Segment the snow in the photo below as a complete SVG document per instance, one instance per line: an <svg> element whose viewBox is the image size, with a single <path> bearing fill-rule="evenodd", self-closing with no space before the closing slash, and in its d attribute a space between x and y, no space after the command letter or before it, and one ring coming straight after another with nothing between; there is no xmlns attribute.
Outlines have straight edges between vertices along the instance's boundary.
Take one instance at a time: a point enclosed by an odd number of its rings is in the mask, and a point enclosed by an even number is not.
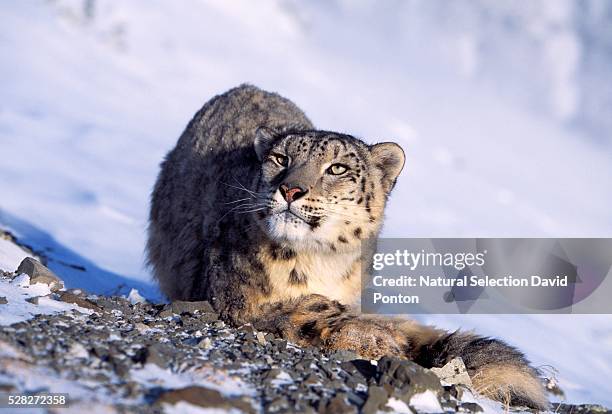
<svg viewBox="0 0 612 414"><path fill-rule="evenodd" d="M30 255L30 254L11 241L7 240L3 238L0 238L0 270L11 272L16 271L18 267L22 260Z"/></svg>
<svg viewBox="0 0 612 414"><path fill-rule="evenodd" d="M148 363L143 368L137 369L133 369L130 374L133 379L144 384L151 386L162 386L165 388L181 388L193 385L203 386L220 392L225 396L230 397L244 395L254 396L254 390L251 385L247 384L237 377L228 375L224 372L211 367L203 367L193 371L178 372L173 372L167 369L163 369L153 363Z"/></svg>
<svg viewBox="0 0 612 414"><path fill-rule="evenodd" d="M388 408L392 410L392 412L397 413L408 414L412 414L413 411L404 402L393 397L390 397L386 405Z"/></svg>
<svg viewBox="0 0 612 414"><path fill-rule="evenodd" d="M503 412L506 413L508 412L507 407L503 403L495 401L485 398L474 395L471 391L467 389L463 389L463 393L461 398L461 402L466 403L475 403L479 405L483 410L483 414L495 414ZM522 413L522 411L514 410L511 412L516 412L516 414ZM524 411L525 414L529 411Z"/></svg>
<svg viewBox="0 0 612 414"><path fill-rule="evenodd" d="M389 204L384 234L390 237L608 237L612 236L610 126L609 58L602 52L605 42L588 41L605 35L609 22L608 4L591 2L583 8L569 0L528 2L397 2L381 8L374 2L211 1L157 2L96 0L92 15L79 0L9 2L0 7L0 56L11 56L8 64L0 65L0 149L0 226L49 256L49 267L63 278L68 288L81 287L92 293L128 293L135 288L145 299L161 299L143 262L148 200L162 157L171 148L194 112L211 96L246 81L283 94L301 106L318 127L352 133L370 141L395 140L404 146L408 161ZM612 378L612 317L608 315L451 316L430 314L421 320L455 330L459 327L502 338L522 349L536 366L554 366L570 401L612 404L605 379ZM24 253L0 240L0 267L13 271Z"/></svg>
<svg viewBox="0 0 612 414"><path fill-rule="evenodd" d="M294 382L292 378L288 373L284 371L280 371L270 382L273 386L278 387L285 385L291 384Z"/></svg>
<svg viewBox="0 0 612 414"><path fill-rule="evenodd" d="M29 276L22 274L11 280L0 278L0 297L6 297L7 304L0 304L0 325L8 325L29 319L38 314L51 314L76 310L82 313L90 314L92 311L73 304L62 302L45 297L39 297L38 305L26 301L26 299L39 296L45 296L51 293L49 286L41 283L29 285Z"/></svg>
<svg viewBox="0 0 612 414"><path fill-rule="evenodd" d="M31 392L66 393L71 401L83 400L89 403L88 411L93 413L106 412L99 407L93 402L101 402L112 403L113 401L109 396L99 390L92 390L81 382L63 378L55 371L48 367L35 365L28 356L15 349L9 343L0 342L0 364L2 368L0 380L15 386L15 392ZM32 412L45 412L41 408ZM75 412L68 409L67 412Z"/></svg>
<svg viewBox="0 0 612 414"><path fill-rule="evenodd" d="M409 404L418 412L423 413L439 413L444 412L441 406L435 393L431 390L427 390L411 397Z"/></svg>
<svg viewBox="0 0 612 414"><path fill-rule="evenodd" d="M226 414L228 413L233 414L237 414L242 412L242 411L235 409L228 410L224 409L214 408L207 408L199 407L184 401L181 401L173 405L169 404L163 404L164 409L164 413L169 414Z"/></svg>
<svg viewBox="0 0 612 414"><path fill-rule="evenodd" d="M127 297L131 304L142 303L146 301L146 299L139 293L137 289L131 289Z"/></svg>

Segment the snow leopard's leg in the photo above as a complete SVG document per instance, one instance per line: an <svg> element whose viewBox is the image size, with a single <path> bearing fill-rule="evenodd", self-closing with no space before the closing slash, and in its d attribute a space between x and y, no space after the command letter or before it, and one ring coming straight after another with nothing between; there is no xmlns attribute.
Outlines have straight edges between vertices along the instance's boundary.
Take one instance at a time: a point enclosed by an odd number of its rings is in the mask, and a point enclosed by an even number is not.
<svg viewBox="0 0 612 414"><path fill-rule="evenodd" d="M307 295L299 298L264 305L252 323L257 329L276 333L298 344L319 346L329 350L350 350L366 359L378 359L383 356L392 356L409 359L426 367L441 367L455 357L462 357L471 377L476 391L485 396L513 405L525 405L543 410L548 404L543 386L537 372L521 352L499 340L458 332L450 333L407 320L360 316L350 312L348 307L319 295Z"/></svg>

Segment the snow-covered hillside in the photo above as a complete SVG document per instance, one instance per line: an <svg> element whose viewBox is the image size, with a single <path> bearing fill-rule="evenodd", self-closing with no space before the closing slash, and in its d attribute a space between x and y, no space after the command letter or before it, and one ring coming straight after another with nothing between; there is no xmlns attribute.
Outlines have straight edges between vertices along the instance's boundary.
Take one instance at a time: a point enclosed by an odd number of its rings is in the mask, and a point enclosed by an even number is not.
<svg viewBox="0 0 612 414"><path fill-rule="evenodd" d="M179 2L60 1L3 2L0 10L0 223L40 248L61 248L62 256L84 260L96 271L97 290L125 281L121 275L143 282L149 279L143 261L148 198L161 161L195 111L212 96L245 81L281 93L300 105L318 127L352 133L370 141L395 140L404 146L408 159L389 207L385 235L398 237L487 236L547 237L612 235L612 171L607 112L609 73L605 68L608 7L605 2L542 1L538 2L445 2L318 2L274 1L269 2L188 0ZM472 327L485 334L498 335L524 349L536 365L555 365L570 400L612 403L606 378L612 373L612 316L567 316L449 317L433 315L426 320L449 328ZM71 270L66 283L79 284L79 271Z"/></svg>

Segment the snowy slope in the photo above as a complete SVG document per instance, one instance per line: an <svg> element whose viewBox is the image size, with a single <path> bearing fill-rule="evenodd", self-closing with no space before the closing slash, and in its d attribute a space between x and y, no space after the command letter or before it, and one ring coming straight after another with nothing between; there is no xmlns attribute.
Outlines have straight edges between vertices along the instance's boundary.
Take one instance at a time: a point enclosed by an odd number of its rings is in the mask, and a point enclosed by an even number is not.
<svg viewBox="0 0 612 414"><path fill-rule="evenodd" d="M7 239L0 237L0 270L9 271L11 272L15 271L23 259L31 255L30 254L12 242Z"/></svg>
<svg viewBox="0 0 612 414"><path fill-rule="evenodd" d="M479 2L447 9L439 2L386 3L386 8L363 2L318 3L185 0L178 8L171 2L118 2L98 0L89 12L80 1L6 2L0 6L0 154L0 209L0 223L14 228L23 218L30 228L43 229L50 237L41 239L39 232L22 232L27 242L33 237L41 248L49 240L95 268L99 290L115 284L121 274L140 281L149 280L143 257L148 199L162 157L172 146L194 112L211 96L245 81L282 93L298 103L319 127L352 133L370 140L396 140L405 147L408 159L389 208L385 234L389 236L521 236L612 236L610 147L599 146L574 121L580 118L581 86L593 80L581 77L580 56L589 53L571 24L578 13L569 2L544 2L525 10L506 1L491 10ZM612 345L609 316L557 316L459 317L431 316L426 319L452 329L462 326L502 337L525 350L536 365L556 365L571 400L612 403L603 378L610 378ZM73 270L66 283L78 284L80 275ZM493 16L488 25L481 24L483 15Z"/></svg>

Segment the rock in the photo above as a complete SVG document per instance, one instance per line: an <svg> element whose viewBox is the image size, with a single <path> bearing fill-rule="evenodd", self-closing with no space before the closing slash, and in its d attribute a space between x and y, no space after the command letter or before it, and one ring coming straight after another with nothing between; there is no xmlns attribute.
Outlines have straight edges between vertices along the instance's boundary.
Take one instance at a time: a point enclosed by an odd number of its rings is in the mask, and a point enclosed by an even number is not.
<svg viewBox="0 0 612 414"><path fill-rule="evenodd" d="M141 334L143 334L151 330L151 328L147 325L141 322L137 322L134 324L134 328Z"/></svg>
<svg viewBox="0 0 612 414"><path fill-rule="evenodd" d="M119 376L120 378L125 379L127 378L130 372L130 368L128 364L121 361L114 360L113 359L112 364L115 374Z"/></svg>
<svg viewBox="0 0 612 414"><path fill-rule="evenodd" d="M22 261L17 270L16 274L27 274L30 278L30 285L40 283L48 285L53 292L63 289L64 285L63 281L50 270L32 257L27 257Z"/></svg>
<svg viewBox="0 0 612 414"><path fill-rule="evenodd" d="M36 296L34 297L30 297L25 299L25 301L33 304L37 305L39 304L39 300L40 296Z"/></svg>
<svg viewBox="0 0 612 414"><path fill-rule="evenodd" d="M179 316L183 325L187 329L197 331L208 330L208 324L214 320L218 316L215 314L199 314L193 315L189 313L184 313ZM178 316L177 315L172 314L174 318Z"/></svg>
<svg viewBox="0 0 612 414"><path fill-rule="evenodd" d="M133 361L144 365L149 363L157 365L163 369L167 368L175 352L173 348L167 345L161 344L154 344L145 348L141 348L137 350L132 358Z"/></svg>
<svg viewBox="0 0 612 414"><path fill-rule="evenodd" d="M482 407L479 404L471 402L463 402L458 408L462 411L466 411L471 413L475 413L482 412L484 411Z"/></svg>
<svg viewBox="0 0 612 414"><path fill-rule="evenodd" d="M361 359L355 359L355 360L344 362L341 365L342 368L348 372L354 375L359 375L366 380L375 377L377 373L377 366L373 365L370 361Z"/></svg>
<svg viewBox="0 0 612 414"><path fill-rule="evenodd" d="M348 392L347 397L348 401L352 404L356 406L360 407L364 405L365 401L361 396L354 392Z"/></svg>
<svg viewBox="0 0 612 414"><path fill-rule="evenodd" d="M348 403L347 395L343 393L339 393L331 399L325 408L324 412L329 414L342 413L357 413L357 407Z"/></svg>
<svg viewBox="0 0 612 414"><path fill-rule="evenodd" d="M196 385L183 388L163 391L158 397L156 401L157 404L169 404L173 405L179 402L184 402L204 408L214 408L228 410L235 408L250 413L254 411L251 405L245 400L226 398L218 391Z"/></svg>
<svg viewBox="0 0 612 414"><path fill-rule="evenodd" d="M88 300L96 305L100 308L112 313L120 312L124 316L129 317L133 313L131 304L127 300L126 298L114 296L115 297L96 297L95 299L88 297L87 300Z"/></svg>
<svg viewBox="0 0 612 414"><path fill-rule="evenodd" d="M163 318L165 318L172 317L174 314L171 309L165 309L160 312L159 311L158 317Z"/></svg>
<svg viewBox="0 0 612 414"><path fill-rule="evenodd" d="M257 332L256 337L259 344L264 345L267 343L266 338L265 340L265 335L261 332Z"/></svg>
<svg viewBox="0 0 612 414"><path fill-rule="evenodd" d="M576 405L561 403L552 403L552 411L561 414L612 414L612 410L610 410L600 405L596 404L586 404Z"/></svg>
<svg viewBox="0 0 612 414"><path fill-rule="evenodd" d="M138 303L145 303L146 299L140 295L140 294L137 289L132 288L129 293L127 297L128 301L133 305L137 304Z"/></svg>
<svg viewBox="0 0 612 414"><path fill-rule="evenodd" d="M273 412L284 411L288 409L289 405L287 399L283 397L278 397L268 404L265 410L267 412Z"/></svg>
<svg viewBox="0 0 612 414"><path fill-rule="evenodd" d="M411 361L388 357L383 357L377 362L378 386L388 385L396 389L393 395L408 404L412 395L431 390L438 396L442 391L442 387L439 378L432 372Z"/></svg>
<svg viewBox="0 0 612 414"><path fill-rule="evenodd" d="M317 375L313 373L310 373L303 379L302 383L307 386L311 386L320 385L321 381Z"/></svg>
<svg viewBox="0 0 612 414"><path fill-rule="evenodd" d="M208 301L175 301L171 303L170 308L174 314L190 313L193 314L197 311L204 313L216 313Z"/></svg>
<svg viewBox="0 0 612 414"><path fill-rule="evenodd" d="M71 288L73 289L68 289L65 291L80 297L85 298L87 297L87 293L85 290L76 288Z"/></svg>
<svg viewBox="0 0 612 414"><path fill-rule="evenodd" d="M0 305L3 304L7 304L8 302L6 297L2 296L0 296Z"/></svg>
<svg viewBox="0 0 612 414"><path fill-rule="evenodd" d="M5 383L0 382L0 392L4 393L8 393L12 392L17 389L16 388L15 385L11 384Z"/></svg>
<svg viewBox="0 0 612 414"><path fill-rule="evenodd" d="M80 343L76 342L71 345L71 346L68 353L71 357L76 358L80 358L84 359L88 358L89 354L89 353L85 347Z"/></svg>
<svg viewBox="0 0 612 414"><path fill-rule="evenodd" d="M203 349L210 349L212 346L212 342L210 338L207 337L203 339L198 343L198 347L202 348Z"/></svg>
<svg viewBox="0 0 612 414"><path fill-rule="evenodd" d="M280 378L284 378L289 375L284 371L278 368L273 368L269 370L268 370L265 375L265 379L268 381L272 381L276 380Z"/></svg>
<svg viewBox="0 0 612 414"><path fill-rule="evenodd" d="M362 414L374 414L386 404L388 400L388 395L384 388L377 386L370 386L368 389L368 396L364 405L362 408Z"/></svg>
<svg viewBox="0 0 612 414"><path fill-rule="evenodd" d="M472 388L472 383L464 363L462 359L459 357L453 359L441 368L431 368L430 371L437 375L441 380L448 384L455 385L465 385Z"/></svg>
<svg viewBox="0 0 612 414"><path fill-rule="evenodd" d="M83 297L73 293L68 291L64 292L59 292L59 300L63 302L68 303L74 304L81 307L95 311L101 311L101 308L87 299Z"/></svg>
<svg viewBox="0 0 612 414"><path fill-rule="evenodd" d="M253 334L252 338L256 337L255 336L255 328L250 324L246 324L241 326L237 329L241 332Z"/></svg>
<svg viewBox="0 0 612 414"><path fill-rule="evenodd" d="M452 384L454 385L452 385L448 386L448 389L449 395L458 400L460 400L463 398L465 386Z"/></svg>

